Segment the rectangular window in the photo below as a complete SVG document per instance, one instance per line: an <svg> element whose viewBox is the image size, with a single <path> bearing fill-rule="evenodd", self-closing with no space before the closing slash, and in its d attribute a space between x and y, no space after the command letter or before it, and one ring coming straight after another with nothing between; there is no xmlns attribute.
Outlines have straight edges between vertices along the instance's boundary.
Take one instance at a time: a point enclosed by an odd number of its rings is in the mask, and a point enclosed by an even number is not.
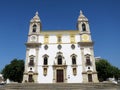
<svg viewBox="0 0 120 90"><path fill-rule="evenodd" d="M44 43L47 44L49 43L49 38L47 34L44 38Z"/></svg>
<svg viewBox="0 0 120 90"><path fill-rule="evenodd" d="M77 73L77 69L75 68L73 68L73 75L76 75Z"/></svg>
<svg viewBox="0 0 120 90"><path fill-rule="evenodd" d="M70 36L71 43L75 43L75 36L73 35Z"/></svg>
<svg viewBox="0 0 120 90"><path fill-rule="evenodd" d="M58 57L58 65L62 65L62 56L60 54Z"/></svg>
<svg viewBox="0 0 120 90"><path fill-rule="evenodd" d="M58 36L57 38L57 42L60 43L62 42L61 36Z"/></svg>
<svg viewBox="0 0 120 90"><path fill-rule="evenodd" d="M72 58L72 64L75 65L76 65L76 57L74 55Z"/></svg>
<svg viewBox="0 0 120 90"><path fill-rule="evenodd" d="M29 66L34 66L34 62L35 61L31 60L30 59Z"/></svg>
<svg viewBox="0 0 120 90"><path fill-rule="evenodd" d="M86 61L86 65L91 65L90 57L88 58L87 56Z"/></svg>
<svg viewBox="0 0 120 90"><path fill-rule="evenodd" d="M43 73L45 77L47 74L47 68L43 68Z"/></svg>
<svg viewBox="0 0 120 90"><path fill-rule="evenodd" d="M48 58L46 57L44 57L44 65L47 65L48 61Z"/></svg>

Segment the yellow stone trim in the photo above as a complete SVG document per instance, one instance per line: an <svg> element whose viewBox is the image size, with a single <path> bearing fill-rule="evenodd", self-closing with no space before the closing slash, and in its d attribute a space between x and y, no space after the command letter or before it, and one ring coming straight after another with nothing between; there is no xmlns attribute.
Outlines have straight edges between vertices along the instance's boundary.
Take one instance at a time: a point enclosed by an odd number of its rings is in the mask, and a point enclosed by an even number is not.
<svg viewBox="0 0 120 90"><path fill-rule="evenodd" d="M47 35L53 34L58 35L62 34L60 35L69 34L79 34L81 32L77 30L57 30L59 31L54 30L50 31L49 30L47 31L43 31L39 33L43 35L49 34Z"/></svg>
<svg viewBox="0 0 120 90"><path fill-rule="evenodd" d="M43 75L46 76L47 74L47 68L43 68Z"/></svg>
<svg viewBox="0 0 120 90"><path fill-rule="evenodd" d="M73 75L76 76L77 74L77 68L73 68Z"/></svg>
<svg viewBox="0 0 120 90"><path fill-rule="evenodd" d="M49 43L49 35L45 35L44 38L44 43L47 44Z"/></svg>
<svg viewBox="0 0 120 90"><path fill-rule="evenodd" d="M73 43L48 43L46 44L78 44L75 42ZM45 44L47 43L43 43L43 44L47 45Z"/></svg>
<svg viewBox="0 0 120 90"><path fill-rule="evenodd" d="M70 35L70 39L71 43L75 43L75 35Z"/></svg>
<svg viewBox="0 0 120 90"><path fill-rule="evenodd" d="M62 43L62 36L61 35L57 35L57 43L60 44Z"/></svg>

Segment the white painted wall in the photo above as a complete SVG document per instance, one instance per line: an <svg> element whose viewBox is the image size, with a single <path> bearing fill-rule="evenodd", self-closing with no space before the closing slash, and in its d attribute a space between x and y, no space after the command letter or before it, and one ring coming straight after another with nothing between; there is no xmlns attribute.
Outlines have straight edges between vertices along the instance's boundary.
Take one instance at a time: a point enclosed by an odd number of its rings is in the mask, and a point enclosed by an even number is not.
<svg viewBox="0 0 120 90"><path fill-rule="evenodd" d="M29 51L29 56L34 55L32 56L36 56L36 52L35 48L31 49Z"/></svg>
<svg viewBox="0 0 120 90"><path fill-rule="evenodd" d="M84 55L89 54L91 55L90 48L84 48Z"/></svg>
<svg viewBox="0 0 120 90"><path fill-rule="evenodd" d="M71 67L72 66L68 66L67 71L67 79L68 79L67 83L82 83L83 79L82 78L82 66L78 66L77 69L77 73L74 77L73 72L73 71Z"/></svg>
<svg viewBox="0 0 120 90"><path fill-rule="evenodd" d="M72 49L71 46L72 44L70 42L70 36L68 35L63 35L62 38L62 43L64 44L60 44L62 47L60 51L57 47L59 45L54 43L57 43L57 39L56 35L53 35L49 36L49 44L46 45L48 45L48 49L46 51L44 48L44 37L45 36L41 35L39 37L39 42L42 43L41 47L39 47L38 62L38 82L41 83L53 83L53 68L54 62L56 62L58 61L54 58L57 56L57 52L62 52L64 57L64 62L62 63L66 62L67 67L66 69L67 79L67 83L82 83L82 64L81 55L80 46L76 43L79 42L80 42L80 35L76 35L75 38L76 44L73 45L75 45L75 49ZM48 75L44 76L43 71L43 57L46 53L49 57L48 58L48 63L47 74ZM72 54L75 54L77 56L76 58L77 68L76 66L77 70L77 74L75 77L73 74L72 60L71 57ZM34 49L30 49L29 54L29 56L32 55L36 56L36 49L32 48ZM90 51L87 49L83 52L87 53ZM34 68L31 70L34 71ZM28 68L29 70L31 69L29 68Z"/></svg>

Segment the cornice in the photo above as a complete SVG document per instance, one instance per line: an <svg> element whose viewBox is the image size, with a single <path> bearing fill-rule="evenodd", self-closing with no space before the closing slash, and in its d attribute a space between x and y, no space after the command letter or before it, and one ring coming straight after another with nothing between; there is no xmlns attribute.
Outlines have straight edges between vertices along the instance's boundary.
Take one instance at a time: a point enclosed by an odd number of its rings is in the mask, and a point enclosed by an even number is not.
<svg viewBox="0 0 120 90"><path fill-rule="evenodd" d="M93 46L94 44L94 42L79 42L77 43L81 46Z"/></svg>
<svg viewBox="0 0 120 90"><path fill-rule="evenodd" d="M41 43L34 43L36 42L32 43L28 42L30 43L26 43L24 44L28 47L38 47L42 45Z"/></svg>
<svg viewBox="0 0 120 90"><path fill-rule="evenodd" d="M86 74L90 73L93 74L97 74L97 72L91 72L93 71L89 72L82 72L82 74Z"/></svg>
<svg viewBox="0 0 120 90"><path fill-rule="evenodd" d="M53 67L67 67L67 65L53 65Z"/></svg>
<svg viewBox="0 0 120 90"><path fill-rule="evenodd" d="M81 32L78 30L48 30L44 31L42 31L39 33L44 35L47 34L49 35L52 34L60 35L67 34L74 34L72 35L77 34L79 34Z"/></svg>

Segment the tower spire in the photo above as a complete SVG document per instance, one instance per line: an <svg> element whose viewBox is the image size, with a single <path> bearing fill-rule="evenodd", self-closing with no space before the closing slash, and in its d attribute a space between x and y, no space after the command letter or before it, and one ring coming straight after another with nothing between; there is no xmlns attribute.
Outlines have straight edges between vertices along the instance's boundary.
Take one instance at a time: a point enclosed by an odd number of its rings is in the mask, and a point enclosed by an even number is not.
<svg viewBox="0 0 120 90"><path fill-rule="evenodd" d="M35 14L36 15L38 16L39 14L37 10Z"/></svg>
<svg viewBox="0 0 120 90"><path fill-rule="evenodd" d="M42 27L41 23L40 18L37 11L36 12L34 16L30 21L30 22L29 35L38 34L41 32Z"/></svg>
<svg viewBox="0 0 120 90"><path fill-rule="evenodd" d="M80 15L83 14L82 10L80 10Z"/></svg>
<svg viewBox="0 0 120 90"><path fill-rule="evenodd" d="M35 15L31 20L31 22L38 21L36 22L40 22L40 19L38 11L36 11Z"/></svg>
<svg viewBox="0 0 120 90"><path fill-rule="evenodd" d="M85 31L89 32L90 32L90 30L88 20L83 13L81 9L80 12L80 14L78 18L77 25L77 29L81 31L79 32L84 32L82 31L87 32Z"/></svg>
<svg viewBox="0 0 120 90"><path fill-rule="evenodd" d="M83 10L80 10L80 14L78 18L78 21L88 21L88 20L84 15L82 11Z"/></svg>

